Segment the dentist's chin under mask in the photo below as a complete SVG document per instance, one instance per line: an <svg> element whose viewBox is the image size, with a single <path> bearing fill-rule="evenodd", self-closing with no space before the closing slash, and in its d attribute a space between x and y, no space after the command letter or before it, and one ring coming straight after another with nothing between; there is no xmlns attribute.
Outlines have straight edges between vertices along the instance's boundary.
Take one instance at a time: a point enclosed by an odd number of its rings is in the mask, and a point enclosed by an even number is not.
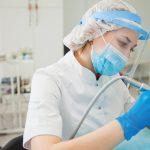
<svg viewBox="0 0 150 150"><path fill-rule="evenodd" d="M111 76L118 74L126 65L128 61L128 58L119 51L119 50L109 43L108 44L105 40L105 46L102 51L98 55L94 50L93 46L92 44L91 57L92 62L95 72L102 75Z"/></svg>

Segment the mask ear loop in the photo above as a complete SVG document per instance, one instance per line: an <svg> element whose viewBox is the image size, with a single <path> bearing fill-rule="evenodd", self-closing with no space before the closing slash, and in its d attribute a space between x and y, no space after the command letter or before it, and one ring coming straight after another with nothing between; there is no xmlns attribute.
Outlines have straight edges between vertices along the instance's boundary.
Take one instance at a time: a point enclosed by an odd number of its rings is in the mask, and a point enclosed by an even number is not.
<svg viewBox="0 0 150 150"><path fill-rule="evenodd" d="M108 44L105 39L103 35L101 28L99 31L100 37L102 37L102 38L106 47L107 43ZM94 45L92 43L91 47L92 45L92 49L91 52L94 51Z"/></svg>
<svg viewBox="0 0 150 150"><path fill-rule="evenodd" d="M91 47L91 53L94 49L93 43L92 42Z"/></svg>
<svg viewBox="0 0 150 150"><path fill-rule="evenodd" d="M101 36L103 40L105 44L106 46L107 44L107 43L104 37L101 29L100 30L100 38Z"/></svg>
<svg viewBox="0 0 150 150"><path fill-rule="evenodd" d="M94 52L94 46L92 42L91 47L91 57Z"/></svg>

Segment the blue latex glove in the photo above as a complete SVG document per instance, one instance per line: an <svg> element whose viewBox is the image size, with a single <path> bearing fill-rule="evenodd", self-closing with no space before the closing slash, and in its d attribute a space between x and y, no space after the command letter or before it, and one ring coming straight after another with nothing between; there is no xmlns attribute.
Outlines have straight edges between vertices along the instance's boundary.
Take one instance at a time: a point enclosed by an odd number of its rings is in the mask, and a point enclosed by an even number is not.
<svg viewBox="0 0 150 150"><path fill-rule="evenodd" d="M142 92L138 98L137 102L135 104L128 112L121 116L117 118L117 119L121 125L122 128L124 132L124 136L126 140L130 140L132 136L136 135L139 131L148 126L150 126L150 90L148 91L146 91Z"/></svg>

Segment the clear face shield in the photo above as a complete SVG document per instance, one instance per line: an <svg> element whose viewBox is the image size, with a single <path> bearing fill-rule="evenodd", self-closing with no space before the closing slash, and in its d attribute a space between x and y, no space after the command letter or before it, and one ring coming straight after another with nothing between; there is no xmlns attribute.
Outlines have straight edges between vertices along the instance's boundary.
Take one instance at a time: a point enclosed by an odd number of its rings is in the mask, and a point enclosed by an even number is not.
<svg viewBox="0 0 150 150"><path fill-rule="evenodd" d="M138 40L138 38L134 36L135 37L131 37L132 33L125 33L131 31L127 29L125 30L120 31L122 32L116 30L110 31L112 33L108 33L113 37L108 40L105 39L103 35L102 36L103 39L105 43L105 46L108 42L109 43L115 47L115 49L116 49L127 59L127 63L125 67L120 73L122 75L127 76L131 78L136 78L136 71L138 68L139 64L143 64L148 63L148 59L145 60L145 56L149 55L148 51L146 48L148 43L148 40ZM147 50L147 52L145 51Z"/></svg>
<svg viewBox="0 0 150 150"><path fill-rule="evenodd" d="M120 73L121 75L126 76L130 78L133 78L140 82L150 85L150 55L149 51L148 46L150 43L147 39L149 38L147 37L146 36L146 40L140 40L135 38L135 36L131 37L130 34L131 33L125 33L125 31L127 32L128 30L129 29L125 30L124 29L123 33L118 30L119 31L110 31L112 35L111 34L112 38L106 43L111 43L114 47L126 57L128 61L125 67ZM128 87L132 92L130 93L134 93L134 97L135 96L139 95L139 91L132 87L133 86L128 85ZM126 46L128 42L128 40L132 41L131 44L133 46ZM134 41L133 39L137 39ZM148 33L147 35L149 35ZM132 33L131 34L132 36Z"/></svg>
<svg viewBox="0 0 150 150"><path fill-rule="evenodd" d="M145 30L142 28L141 23L142 22L140 17L136 14L132 13L128 11L117 10L114 10L110 11L104 11L96 12L90 16L90 17L98 22L102 22L108 25L113 25L120 28L126 28L135 31L137 34L138 32L138 42L136 47L135 47L133 52L131 52L128 62L126 66L120 73L129 77L137 79L140 81L140 79L136 77L139 75L138 71L141 67L140 68L141 64L148 64L149 67L148 61L150 57L146 56L148 58L146 63L144 56L145 55L149 55L149 53L147 47L147 42L149 38L149 33ZM113 41L116 39L112 37L111 44L112 42L116 48L121 50L118 46L117 48L117 44L114 44L117 41ZM85 25L87 20L81 19L80 24L83 25L81 24ZM145 68L143 69L148 71L148 73L144 73L149 75L149 71L146 67L146 70ZM121 52L124 54L125 50ZM141 71L141 75L143 71ZM114 35L116 35L115 33ZM145 67L144 65L143 67ZM146 83L148 83L147 81Z"/></svg>
<svg viewBox="0 0 150 150"><path fill-rule="evenodd" d="M130 56L128 62L128 63L125 68L121 71L121 74L127 76L131 78L136 78L138 73L137 70L138 69L140 64L144 64L149 62L148 58L149 60L148 56L150 57L149 51L148 48L148 44L149 44L148 40L138 40L137 46L133 49L134 50L130 52Z"/></svg>
<svg viewBox="0 0 150 150"><path fill-rule="evenodd" d="M145 84L150 85L150 54L149 50L150 42L150 41L146 40L144 41L139 41L139 43L135 50L132 54L128 62L128 63L124 69L125 70L122 70L121 74L127 76L136 80L142 83L147 83ZM131 94L132 92L132 96L136 98L139 94L140 91L134 88L129 84L127 85L130 91Z"/></svg>

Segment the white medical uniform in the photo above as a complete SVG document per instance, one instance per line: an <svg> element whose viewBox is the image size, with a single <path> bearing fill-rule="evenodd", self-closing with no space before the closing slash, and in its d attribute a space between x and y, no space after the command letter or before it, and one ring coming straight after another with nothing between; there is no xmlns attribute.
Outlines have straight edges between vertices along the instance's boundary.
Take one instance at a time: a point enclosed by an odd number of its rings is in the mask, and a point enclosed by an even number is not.
<svg viewBox="0 0 150 150"><path fill-rule="evenodd" d="M54 135L59 137L63 140L67 140L72 133L76 127L81 117L91 100L102 87L106 83L116 76L109 77L101 76L97 81L95 75L91 71L80 65L74 56L73 52L71 51L56 63L50 66L37 70L33 77L32 81L31 94L28 109L27 117L24 134L24 138L23 142L25 148L30 149L30 140L34 137L40 135ZM126 111L126 107L130 107L132 98L129 93L128 90L122 80L120 80L111 86L99 99L90 112L88 116L81 127L77 135L78 136L85 134L94 130L106 124L114 119Z"/></svg>

